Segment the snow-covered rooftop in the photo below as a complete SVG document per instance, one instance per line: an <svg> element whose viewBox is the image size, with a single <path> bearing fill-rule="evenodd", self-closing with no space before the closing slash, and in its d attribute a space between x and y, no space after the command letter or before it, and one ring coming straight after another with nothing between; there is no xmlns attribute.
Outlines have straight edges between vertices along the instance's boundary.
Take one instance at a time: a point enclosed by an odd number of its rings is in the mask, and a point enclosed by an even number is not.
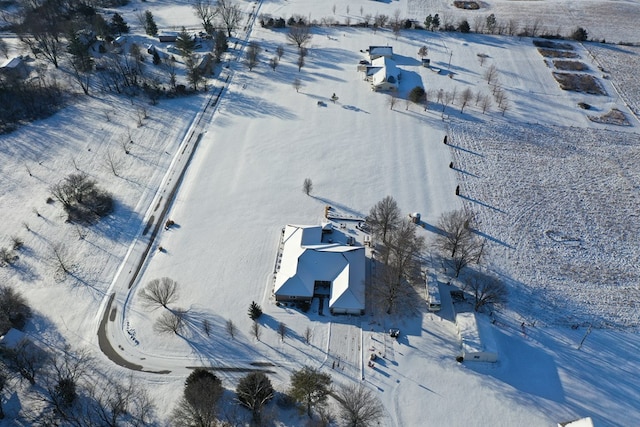
<svg viewBox="0 0 640 427"><path fill-rule="evenodd" d="M313 297L315 281L332 282L329 306L333 309L364 310L364 268L365 256L363 247L349 246L336 243L322 244L322 226L308 226L286 225L283 237L283 247L280 268L276 276L274 291L275 295L294 296L305 298Z"/></svg>

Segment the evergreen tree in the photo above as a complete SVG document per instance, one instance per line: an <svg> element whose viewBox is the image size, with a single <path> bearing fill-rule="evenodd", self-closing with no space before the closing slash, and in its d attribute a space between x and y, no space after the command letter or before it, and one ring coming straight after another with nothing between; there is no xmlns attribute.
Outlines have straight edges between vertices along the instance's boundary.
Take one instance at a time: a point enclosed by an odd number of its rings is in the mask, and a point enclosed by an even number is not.
<svg viewBox="0 0 640 427"><path fill-rule="evenodd" d="M241 379L236 389L236 393L240 402L245 406L252 411L253 419L257 426L261 424L261 415L262 407L272 399L274 395L274 390L270 380L263 372L251 372Z"/></svg>
<svg viewBox="0 0 640 427"><path fill-rule="evenodd" d="M301 370L293 372L291 376L291 388L289 393L293 399L306 406L307 414L311 419L311 409L315 406L324 405L330 392L331 378L328 374L323 373L309 366L305 366Z"/></svg>
<svg viewBox="0 0 640 427"><path fill-rule="evenodd" d="M572 33L571 37L573 40L580 41L586 41L588 37L588 33L587 30L581 27L579 27Z"/></svg>
<svg viewBox="0 0 640 427"><path fill-rule="evenodd" d="M425 19L424 24L426 29L429 30L431 29L433 18L431 14L429 14Z"/></svg>
<svg viewBox="0 0 640 427"><path fill-rule="evenodd" d="M248 314L251 319L254 320L258 319L263 313L261 307L254 301L252 301L251 305L250 305Z"/></svg>
<svg viewBox="0 0 640 427"><path fill-rule="evenodd" d="M156 23L155 22L153 15L150 11L146 10L144 15L145 17L145 26L144 24L146 34L150 36L154 36L155 37L158 33L158 28Z"/></svg>
<svg viewBox="0 0 640 427"><path fill-rule="evenodd" d="M431 24L433 29L437 30L439 28L440 24L440 18L438 14L436 13L433 17Z"/></svg>
<svg viewBox="0 0 640 427"><path fill-rule="evenodd" d="M114 13L112 17L111 22L109 26L113 34L121 35L125 33L129 33L129 28L128 24L124 21L123 17L118 13Z"/></svg>
<svg viewBox="0 0 640 427"><path fill-rule="evenodd" d="M495 31L497 23L495 15L493 13L489 15L488 15L486 19L486 25L488 32L493 34Z"/></svg>
<svg viewBox="0 0 640 427"><path fill-rule="evenodd" d="M182 28L176 39L175 46L181 53L182 57L190 56L193 52L195 48L196 43L192 36L186 31L185 27Z"/></svg>
<svg viewBox="0 0 640 427"><path fill-rule="evenodd" d="M214 46L214 55L216 62L220 62L223 54L225 52L228 50L228 40L226 35L224 31L220 30L215 33Z"/></svg>
<svg viewBox="0 0 640 427"><path fill-rule="evenodd" d="M160 55L158 54L157 50L153 49L153 54L152 52L153 58L153 64L157 66L158 65L160 65L161 61Z"/></svg>
<svg viewBox="0 0 640 427"><path fill-rule="evenodd" d="M461 21L458 27L458 30L462 33L469 33L470 31L470 26L467 20L465 19Z"/></svg>

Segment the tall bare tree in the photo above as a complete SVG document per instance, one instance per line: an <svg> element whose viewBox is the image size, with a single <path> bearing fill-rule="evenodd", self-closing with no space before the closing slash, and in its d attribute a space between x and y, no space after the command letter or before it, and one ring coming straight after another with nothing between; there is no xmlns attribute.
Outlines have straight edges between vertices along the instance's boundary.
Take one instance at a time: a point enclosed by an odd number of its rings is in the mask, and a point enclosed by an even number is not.
<svg viewBox="0 0 640 427"><path fill-rule="evenodd" d="M306 25L294 25L290 27L289 31L286 36L289 41L294 44L299 48L303 47L311 41L312 35L310 31L310 27Z"/></svg>
<svg viewBox="0 0 640 427"><path fill-rule="evenodd" d="M65 45L64 43L62 22L64 21L62 8L58 2L51 1L47 2L33 4L25 8L23 23L16 29L20 40L28 46L32 52L40 54L56 68L59 66L59 59L64 50Z"/></svg>
<svg viewBox="0 0 640 427"><path fill-rule="evenodd" d="M385 305L387 314L391 314L400 302L412 294L412 287L411 283L420 278L420 255L425 246L424 237L416 235L416 226L405 219L397 226L389 231L386 243L381 246L380 250L382 255L383 263L378 267L376 276L374 280L374 290L376 299Z"/></svg>
<svg viewBox="0 0 640 427"><path fill-rule="evenodd" d="M186 310L180 309L173 309L173 310L165 312L157 319L154 325L154 330L159 333L172 333L178 336L182 330L184 326L184 321L186 314Z"/></svg>
<svg viewBox="0 0 640 427"><path fill-rule="evenodd" d="M389 231L394 229L399 226L401 219L400 210L395 199L391 196L386 196L384 198L371 208L366 220L367 223L372 229L374 236L381 238L383 242L386 242Z"/></svg>
<svg viewBox="0 0 640 427"><path fill-rule="evenodd" d="M508 291L506 285L496 277L487 275L474 274L466 280L466 286L473 293L474 299L474 310L477 311L481 310L483 306L492 305L501 305L505 303L507 299Z"/></svg>
<svg viewBox="0 0 640 427"><path fill-rule="evenodd" d="M227 37L232 38L232 32L236 29L240 22L242 18L242 12L238 4L235 3L231 0L218 0L216 10L216 12L223 24L226 29L227 33Z"/></svg>
<svg viewBox="0 0 640 427"><path fill-rule="evenodd" d="M154 279L147 283L145 287L138 292L138 295L141 299L143 304L147 306L161 306L168 309L168 305L178 300L179 295L178 290L178 283L169 277L164 277L159 279Z"/></svg>
<svg viewBox="0 0 640 427"><path fill-rule="evenodd" d="M213 23L213 20L218 12L217 8L212 5L210 0L195 0L192 7L196 16L200 20L204 30L208 34L212 36L215 31L215 27Z"/></svg>
<svg viewBox="0 0 640 427"><path fill-rule="evenodd" d="M259 61L259 57L261 49L258 43L252 40L247 48L246 55L246 62L248 67L250 71L257 65Z"/></svg>
<svg viewBox="0 0 640 427"><path fill-rule="evenodd" d="M442 233L437 235L434 242L435 247L451 259L457 278L462 269L471 263L479 263L484 250L484 242L473 232L474 222L474 218L473 214L461 209L442 214L438 223L438 227L442 230Z"/></svg>
<svg viewBox="0 0 640 427"><path fill-rule="evenodd" d="M237 328L232 320L227 320L225 324L225 330L232 340L233 339L237 333Z"/></svg>
<svg viewBox="0 0 640 427"><path fill-rule="evenodd" d="M498 73L497 67L493 64L491 64L485 71L484 75L483 76L484 78L487 82L487 84L491 84L497 79Z"/></svg>
<svg viewBox="0 0 640 427"><path fill-rule="evenodd" d="M310 195L313 189L313 184L311 179L306 177L303 183L303 191L306 195Z"/></svg>
<svg viewBox="0 0 640 427"><path fill-rule="evenodd" d="M461 93L459 97L459 101L461 105L461 114L464 110L464 109L470 101L471 101L473 97L473 93L471 89L469 88L465 88Z"/></svg>
<svg viewBox="0 0 640 427"><path fill-rule="evenodd" d="M427 56L428 56L428 47L426 45L422 45L418 51L418 57L419 55L422 59L423 58Z"/></svg>
<svg viewBox="0 0 640 427"><path fill-rule="evenodd" d="M279 322L278 324L277 331L280 338L283 343L284 341L288 330L286 324L283 322Z"/></svg>
<svg viewBox="0 0 640 427"><path fill-rule="evenodd" d="M340 386L333 395L340 405L339 416L342 421L344 426L355 427L364 427L376 425L380 425L385 416L383 406L380 400L372 390L368 388L360 382L359 384L349 384Z"/></svg>

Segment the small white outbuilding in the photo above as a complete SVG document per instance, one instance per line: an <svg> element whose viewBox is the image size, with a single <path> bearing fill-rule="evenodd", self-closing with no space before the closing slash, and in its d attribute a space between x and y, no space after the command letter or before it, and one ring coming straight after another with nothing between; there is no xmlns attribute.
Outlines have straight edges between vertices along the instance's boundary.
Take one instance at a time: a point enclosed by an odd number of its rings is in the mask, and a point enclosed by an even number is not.
<svg viewBox="0 0 640 427"><path fill-rule="evenodd" d="M474 313L465 312L456 315L456 323L461 341L461 355L465 361L490 362L497 362L498 358L498 354L493 333L492 326L487 319L480 318Z"/></svg>

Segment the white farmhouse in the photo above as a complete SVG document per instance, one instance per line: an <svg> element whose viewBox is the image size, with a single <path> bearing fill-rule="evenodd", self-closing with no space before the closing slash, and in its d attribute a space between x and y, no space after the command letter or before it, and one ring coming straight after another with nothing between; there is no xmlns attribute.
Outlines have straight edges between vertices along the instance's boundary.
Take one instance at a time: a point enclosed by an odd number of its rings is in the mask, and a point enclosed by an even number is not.
<svg viewBox="0 0 640 427"><path fill-rule="evenodd" d="M326 295L329 300L329 309L332 314L363 314L365 307L365 247L323 241L323 230L322 226L286 225L283 234L283 243L280 267L276 275L274 290L276 301L297 301L310 302L315 295Z"/></svg>
<svg viewBox="0 0 640 427"><path fill-rule="evenodd" d="M494 362L498 361L498 354L497 349L493 335L492 326L487 319L478 318L475 313L467 313L456 313L456 323L461 341L463 361Z"/></svg>
<svg viewBox="0 0 640 427"><path fill-rule="evenodd" d="M372 91L393 91L397 90L400 77L400 70L396 67L396 63L390 58L384 57L380 57L373 60L371 65L366 68L366 80L371 82Z"/></svg>

